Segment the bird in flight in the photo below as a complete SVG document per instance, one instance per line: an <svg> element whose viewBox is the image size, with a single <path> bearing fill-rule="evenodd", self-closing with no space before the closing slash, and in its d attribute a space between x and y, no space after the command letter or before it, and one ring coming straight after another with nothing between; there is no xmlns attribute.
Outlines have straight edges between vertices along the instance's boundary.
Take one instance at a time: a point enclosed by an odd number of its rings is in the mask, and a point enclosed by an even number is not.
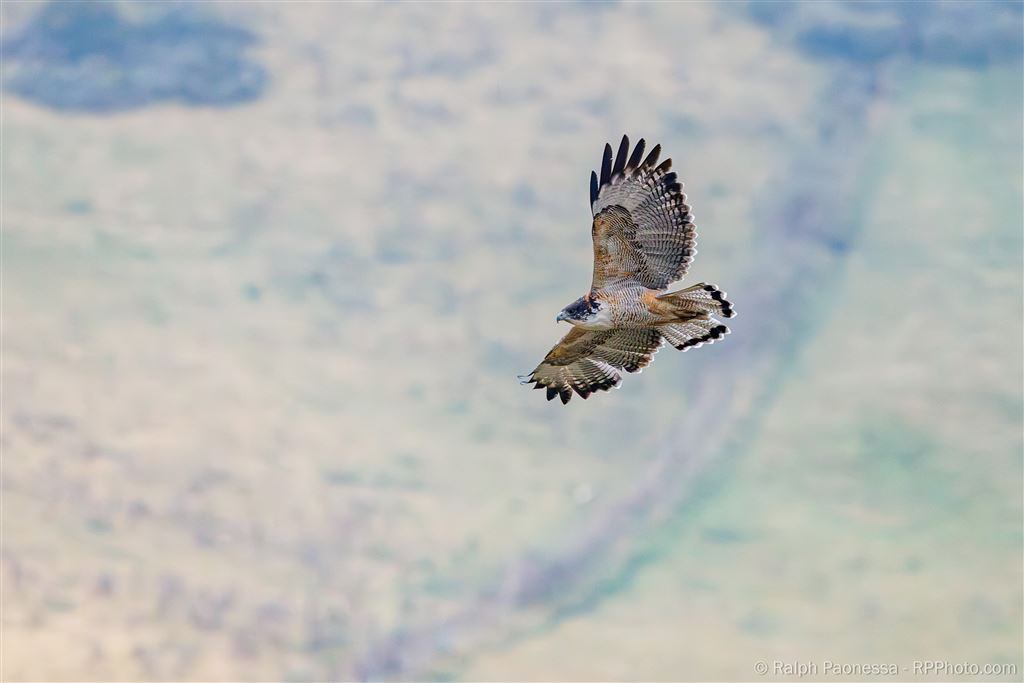
<svg viewBox="0 0 1024 683"><path fill-rule="evenodd" d="M633 374L648 365L664 341L683 351L722 339L730 330L715 317L730 318L736 314L725 293L712 284L701 283L668 293L669 285L683 277L695 254L696 233L689 207L669 158L658 164L661 148L658 144L644 158L645 142L642 138L630 154L630 141L624 134L613 162L611 144L605 146L600 175L592 171L590 192L594 265L591 290L561 311L555 320L569 322L574 326L529 375L519 377L521 383L545 390L549 401L558 396L565 405L575 392L584 399L597 391L606 391L621 384L623 371Z"/></svg>

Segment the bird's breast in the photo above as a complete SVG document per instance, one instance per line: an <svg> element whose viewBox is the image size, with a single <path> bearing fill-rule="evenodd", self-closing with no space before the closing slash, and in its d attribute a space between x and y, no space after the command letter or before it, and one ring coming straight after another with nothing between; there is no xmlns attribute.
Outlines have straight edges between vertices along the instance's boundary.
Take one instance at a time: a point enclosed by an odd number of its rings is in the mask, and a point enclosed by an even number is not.
<svg viewBox="0 0 1024 683"><path fill-rule="evenodd" d="M611 310L606 303L594 316L577 324L580 327L591 330L602 330L613 329L617 326Z"/></svg>

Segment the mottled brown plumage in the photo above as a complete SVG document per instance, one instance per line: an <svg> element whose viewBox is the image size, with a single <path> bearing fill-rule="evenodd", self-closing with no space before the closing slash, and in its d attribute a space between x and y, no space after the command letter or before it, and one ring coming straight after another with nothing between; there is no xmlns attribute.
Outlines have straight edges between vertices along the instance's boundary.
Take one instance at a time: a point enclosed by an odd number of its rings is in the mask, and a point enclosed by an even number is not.
<svg viewBox="0 0 1024 683"><path fill-rule="evenodd" d="M695 254L696 232L684 193L668 158L659 165L660 145L654 147L645 159L642 138L630 154L629 138L624 135L613 161L612 148L606 143L600 174L591 174L592 233L594 256L591 291L561 311L558 318L575 325L531 374L521 380L547 392L548 401L557 396L566 404L574 392L585 399L592 393L619 386L623 372L637 372L649 364L664 341L682 350L714 342L730 332L714 315L729 318L736 313L717 286L702 283L674 292L666 292L667 287L684 275Z"/></svg>

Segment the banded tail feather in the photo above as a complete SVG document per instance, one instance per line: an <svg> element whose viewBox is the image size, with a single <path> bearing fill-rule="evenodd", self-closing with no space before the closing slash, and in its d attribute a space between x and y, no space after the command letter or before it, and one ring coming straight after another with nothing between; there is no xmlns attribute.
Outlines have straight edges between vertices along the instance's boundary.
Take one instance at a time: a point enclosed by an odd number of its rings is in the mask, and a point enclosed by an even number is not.
<svg viewBox="0 0 1024 683"><path fill-rule="evenodd" d="M689 313L712 316L716 315L725 318L735 317L735 309L726 297L726 293L713 284L699 283L685 289L660 295L657 299L677 305L681 313Z"/></svg>
<svg viewBox="0 0 1024 683"><path fill-rule="evenodd" d="M715 318L696 318L688 321L663 325L658 328L665 340L671 345L678 350L684 351L720 340L730 332L728 327Z"/></svg>

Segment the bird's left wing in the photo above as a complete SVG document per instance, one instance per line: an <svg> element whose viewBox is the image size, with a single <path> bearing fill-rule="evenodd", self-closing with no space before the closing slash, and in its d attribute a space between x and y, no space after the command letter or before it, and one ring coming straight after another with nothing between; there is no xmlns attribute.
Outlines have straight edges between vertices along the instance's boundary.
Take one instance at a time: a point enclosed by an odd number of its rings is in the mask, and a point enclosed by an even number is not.
<svg viewBox="0 0 1024 683"><path fill-rule="evenodd" d="M558 395L563 403L568 403L574 391L585 399L593 392L618 386L622 378L620 371L636 372L648 365L663 342L662 334L657 329L628 329L593 331L574 327L548 354L530 375L520 378L523 384L533 383L536 389L546 388L548 401Z"/></svg>
<svg viewBox="0 0 1024 683"><path fill-rule="evenodd" d="M592 231L594 256L592 289L597 290L615 282L632 281L651 289L663 289L683 276L696 253L696 233L691 214L676 174L671 171L671 159L666 159L659 164L660 145L656 145L644 159L645 142L642 138L630 154L629 138L624 135L613 161L611 146L606 144L600 174L592 173L590 194L593 217Z"/></svg>

